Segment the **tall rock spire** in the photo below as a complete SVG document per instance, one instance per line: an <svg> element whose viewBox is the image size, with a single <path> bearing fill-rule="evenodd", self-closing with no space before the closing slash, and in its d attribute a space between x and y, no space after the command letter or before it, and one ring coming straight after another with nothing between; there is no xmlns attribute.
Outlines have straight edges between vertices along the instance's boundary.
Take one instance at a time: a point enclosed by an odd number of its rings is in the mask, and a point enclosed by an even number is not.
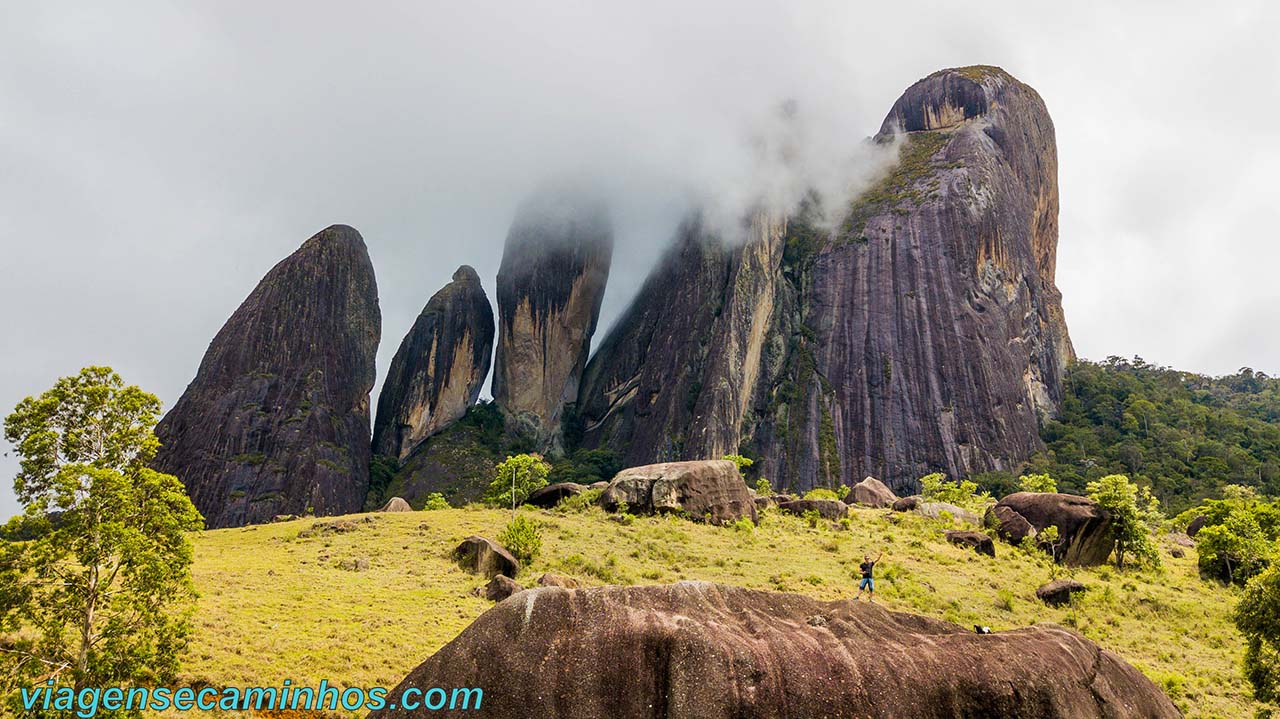
<svg viewBox="0 0 1280 719"><path fill-rule="evenodd" d="M543 192L522 205L508 234L497 283L499 322L493 393L495 401L518 432L533 439L542 449L558 449L562 442L562 424L565 407L577 402L580 381L596 326L612 259L613 233L605 208L598 202L572 192Z"/></svg>
<svg viewBox="0 0 1280 719"><path fill-rule="evenodd" d="M393 358L379 397L373 440L373 452L402 460L426 439L461 417L477 400L490 368L495 330L493 312L478 275L472 267L463 265L454 273L452 281L432 296L403 340Z"/></svg>
<svg viewBox="0 0 1280 719"><path fill-rule="evenodd" d="M210 528L265 522L280 514L342 514L361 510L367 490L369 461L369 394L375 379L375 356L382 325L374 273L363 239L353 228L336 224L311 237L297 251L273 267L212 340L193 382L155 429L162 445L155 462L158 469L179 476Z"/></svg>

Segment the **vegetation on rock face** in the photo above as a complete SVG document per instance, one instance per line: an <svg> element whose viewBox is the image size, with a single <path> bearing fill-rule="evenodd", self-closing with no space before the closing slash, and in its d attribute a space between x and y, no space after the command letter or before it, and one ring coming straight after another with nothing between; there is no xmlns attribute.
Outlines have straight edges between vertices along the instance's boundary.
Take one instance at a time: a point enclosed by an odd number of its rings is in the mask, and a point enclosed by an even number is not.
<svg viewBox="0 0 1280 719"><path fill-rule="evenodd" d="M611 480L623 467L617 453L608 449L577 449L568 456L554 463L547 477L549 484L572 482L585 485Z"/></svg>
<svg viewBox="0 0 1280 719"><path fill-rule="evenodd" d="M1059 416L1045 423L1042 434L1048 450L1030 461L1030 471L1054 476L1066 492L1080 493L1089 482L1111 474L1124 474L1153 491L1172 512L1180 512L1207 497L1217 496L1226 484L1252 486L1269 495L1280 495L1280 380L1246 368L1231 376L1213 378L1149 364L1138 357L1131 361L1113 357L1102 363L1076 362L1067 373Z"/></svg>
<svg viewBox="0 0 1280 719"><path fill-rule="evenodd" d="M23 539L0 542L0 697L22 687L53 681L55 686L75 688L156 684L173 681L191 627L185 612L193 596L191 578L192 546L186 533L204 525L178 478L149 469L160 443L153 432L160 406L158 398L124 382L108 367L88 367L75 376L63 378L41 396L25 398L5 420L5 437L16 446L22 465L13 485L25 511L6 535Z"/></svg>

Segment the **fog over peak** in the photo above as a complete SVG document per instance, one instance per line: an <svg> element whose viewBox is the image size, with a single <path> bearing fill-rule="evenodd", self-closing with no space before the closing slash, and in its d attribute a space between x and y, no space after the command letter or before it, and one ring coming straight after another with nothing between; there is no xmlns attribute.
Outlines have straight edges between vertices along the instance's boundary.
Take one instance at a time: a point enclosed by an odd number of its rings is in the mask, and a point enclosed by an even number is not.
<svg viewBox="0 0 1280 719"><path fill-rule="evenodd" d="M380 375L423 304L463 263L475 267L491 296L508 226L519 204L550 177L586 177L608 204L617 241L598 337L625 307L685 215L699 209L728 235L748 208L786 210L813 188L827 200L828 220L892 158L894 149L867 143L902 90L939 68L985 63L1001 66L1042 94L1058 130L1062 213L1058 278L1074 343L1081 356L1134 355L1183 369L1221 374L1245 365L1280 374L1280 299L1272 169L1280 159L1271 117L1280 104L1280 55L1269 36L1280 15L1270 3L1075 4L1044 9L1023 2L859 6L841 2L579 3L469 4L406 1L369 7L329 2L171 4L144 0L117 6L75 2L10 4L0 10L0 288L5 314L0 410L88 364L109 364L171 406L194 375L207 343L267 270L320 228L347 223L363 234L377 271L383 320ZM10 483L17 459L0 459L0 520L16 510Z"/></svg>

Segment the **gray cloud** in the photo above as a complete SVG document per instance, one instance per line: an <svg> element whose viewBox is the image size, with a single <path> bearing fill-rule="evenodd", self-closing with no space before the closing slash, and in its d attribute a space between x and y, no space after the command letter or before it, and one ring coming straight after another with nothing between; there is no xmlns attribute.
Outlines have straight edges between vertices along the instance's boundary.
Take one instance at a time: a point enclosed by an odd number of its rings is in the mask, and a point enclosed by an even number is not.
<svg viewBox="0 0 1280 719"><path fill-rule="evenodd" d="M613 200L619 242L604 311L605 326L625 306L694 196L735 208L761 192L785 200L796 184L752 153L750 138L791 136L772 126L780 102L793 99L802 114L800 175L826 178L834 187L858 177L871 161L847 162L905 86L941 66L998 63L1041 91L1058 126L1062 204L1059 279L1076 348L1087 358L1134 354L1186 369L1222 374L1245 364L1280 374L1279 293L1273 277L1280 255L1271 218L1280 148L1273 140L1280 55L1269 38L1279 13L1264 1L1213 7L1192 3L1075 4L1044 10L1027 3L866 6L780 2L508 4L403 3L369 8L326 2L90 5L55 3L10 4L0 10L0 290L6 318L0 409L89 363L106 363L171 404L191 378L209 339L268 268L322 226L343 221L363 232L378 272L385 323L381 370L424 301L462 262L476 266L491 293L503 239L515 205L543 178L564 172L597 175ZM17 462L0 459L0 518L17 510L8 486Z"/></svg>

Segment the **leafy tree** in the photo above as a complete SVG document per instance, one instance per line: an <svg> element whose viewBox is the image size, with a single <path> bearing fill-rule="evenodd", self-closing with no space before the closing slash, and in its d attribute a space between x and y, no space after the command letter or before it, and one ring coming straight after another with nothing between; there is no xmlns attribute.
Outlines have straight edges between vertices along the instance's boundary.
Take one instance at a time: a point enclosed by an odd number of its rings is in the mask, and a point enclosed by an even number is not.
<svg viewBox="0 0 1280 719"><path fill-rule="evenodd" d="M1200 570L1203 575L1215 577L1229 583L1241 584L1267 567L1274 548L1273 543L1266 538L1253 513L1243 507L1227 515L1221 523L1205 526L1195 535Z"/></svg>
<svg viewBox="0 0 1280 719"><path fill-rule="evenodd" d="M768 497L773 495L773 489L768 479L762 477L757 480L755 487L755 491L759 496Z"/></svg>
<svg viewBox="0 0 1280 719"><path fill-rule="evenodd" d="M161 407L158 399L135 386L127 386L110 367L87 367L75 376L62 378L39 397L26 397L4 421L5 437L15 446L22 463L13 487L25 510L21 520L24 541L0 541L0 633L16 633L0 656L0 670L16 687L53 681L79 690L91 686L165 683L173 681L190 629L188 614L194 595L191 578L192 546L186 534L204 524L177 478L147 468L160 445L152 430Z"/></svg>
<svg viewBox="0 0 1280 719"><path fill-rule="evenodd" d="M1253 687L1255 696L1261 702L1280 703L1280 567L1272 567L1248 582L1234 615L1235 623L1248 642L1244 663L1244 672Z"/></svg>
<svg viewBox="0 0 1280 719"><path fill-rule="evenodd" d="M1126 558L1131 557L1136 564L1160 565L1160 557L1152 536L1153 526L1158 525L1161 520L1158 501L1144 488L1140 488L1123 475L1116 474L1104 477L1087 485L1088 496L1112 514L1112 533L1115 540L1115 553L1117 568L1124 569Z"/></svg>
<svg viewBox="0 0 1280 719"><path fill-rule="evenodd" d="M494 471L494 479L484 496L485 503L498 507L511 507L524 502L532 492L548 485L547 478L551 468L540 454L517 454L496 465Z"/></svg>
<svg viewBox="0 0 1280 719"><path fill-rule="evenodd" d="M538 554L541 548L541 530L538 522L525 514L519 514L510 522L498 536L498 541L520 562L522 566L527 567Z"/></svg>
<svg viewBox="0 0 1280 719"><path fill-rule="evenodd" d="M947 503L970 509L981 509L992 502L990 495L980 491L976 482L965 480L958 482L949 482L943 473L933 473L920 478L921 495L926 502L940 502Z"/></svg>
<svg viewBox="0 0 1280 719"><path fill-rule="evenodd" d="M1057 493L1057 486L1055 481L1049 474L1040 474L1021 475L1018 480L1019 491L1025 492L1046 493Z"/></svg>

